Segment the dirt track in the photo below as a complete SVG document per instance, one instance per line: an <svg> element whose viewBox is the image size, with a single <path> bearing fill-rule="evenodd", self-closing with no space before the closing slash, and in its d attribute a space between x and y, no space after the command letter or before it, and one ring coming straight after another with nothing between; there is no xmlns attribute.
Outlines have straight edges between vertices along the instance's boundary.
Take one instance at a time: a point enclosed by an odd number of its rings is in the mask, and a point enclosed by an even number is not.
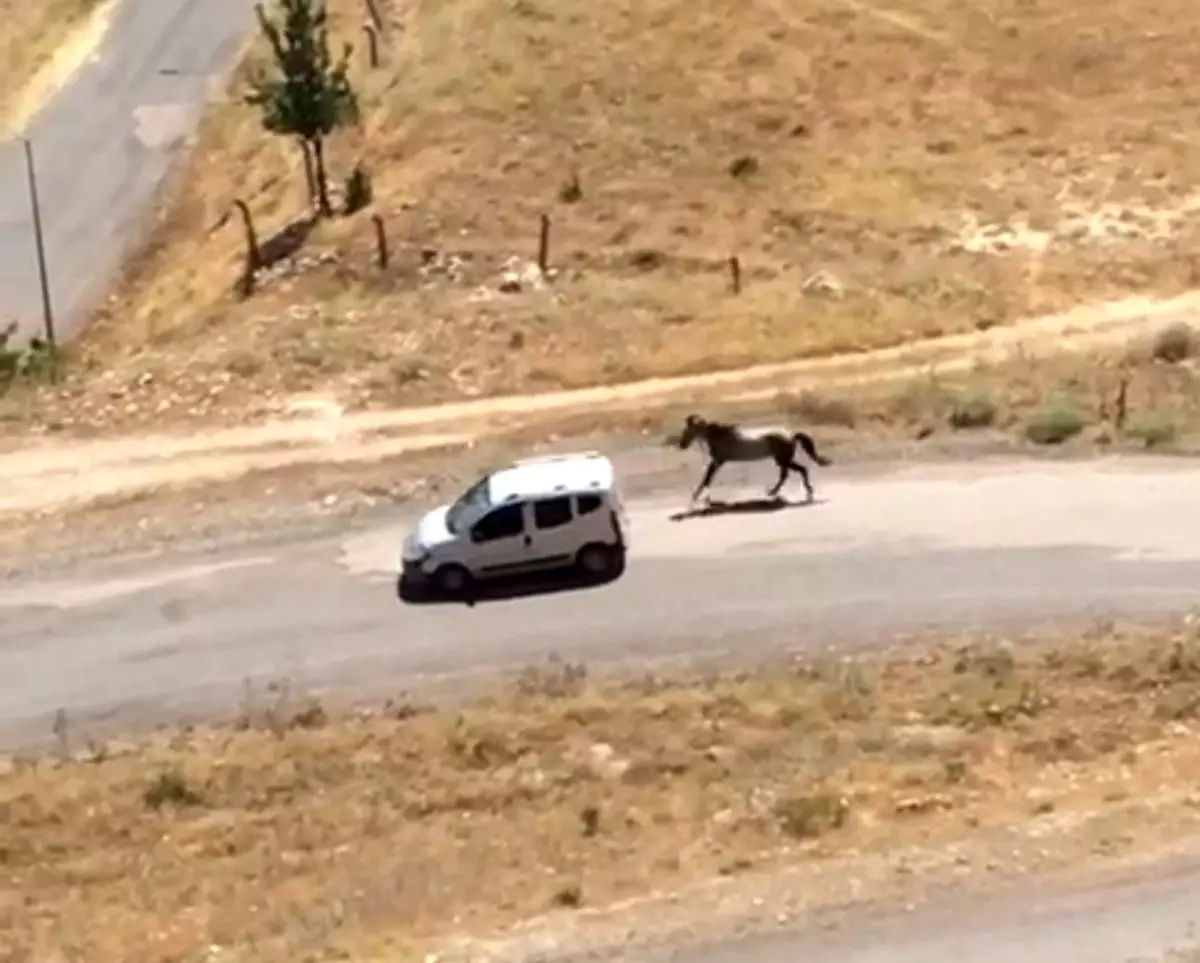
<svg viewBox="0 0 1200 963"><path fill-rule="evenodd" d="M1068 313L968 335L941 338L861 355L831 357L724 373L648 381L615 387L476 400L432 407L346 414L330 399L295 399L279 420L252 427L205 432L95 441L17 443L0 461L0 512L36 511L151 490L164 485L196 485L235 478L251 472L334 462L371 462L409 452L460 447L508 432L552 425L555 419L586 413L648 409L695 400L697 404L770 398L782 391L812 386L835 387L856 382L910 378L923 372L963 370L976 363L1126 343L1174 320L1193 318L1200 309L1200 292L1168 300L1138 298L1081 307Z"/></svg>

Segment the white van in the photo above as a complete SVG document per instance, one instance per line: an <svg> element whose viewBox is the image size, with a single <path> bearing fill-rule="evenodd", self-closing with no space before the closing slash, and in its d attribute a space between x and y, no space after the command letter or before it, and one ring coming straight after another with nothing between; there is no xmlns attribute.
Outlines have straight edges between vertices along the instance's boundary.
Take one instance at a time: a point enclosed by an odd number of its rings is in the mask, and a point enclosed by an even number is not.
<svg viewBox="0 0 1200 963"><path fill-rule="evenodd" d="M402 544L402 579L411 586L427 586L444 595L462 594L473 581L499 576L574 567L596 581L616 577L624 571L627 544L625 515L616 487L613 463L600 453L586 452L527 459L483 477L453 502L427 512Z"/></svg>

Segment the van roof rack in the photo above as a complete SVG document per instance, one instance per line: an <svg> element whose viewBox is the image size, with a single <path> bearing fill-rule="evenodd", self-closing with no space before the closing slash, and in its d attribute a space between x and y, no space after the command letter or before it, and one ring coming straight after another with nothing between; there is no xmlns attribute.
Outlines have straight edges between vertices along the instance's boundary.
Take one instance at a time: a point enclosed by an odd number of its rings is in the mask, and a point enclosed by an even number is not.
<svg viewBox="0 0 1200 963"><path fill-rule="evenodd" d="M512 464L516 466L522 466L580 458L592 458L603 457L599 451L578 451L574 452L563 452L515 460Z"/></svg>

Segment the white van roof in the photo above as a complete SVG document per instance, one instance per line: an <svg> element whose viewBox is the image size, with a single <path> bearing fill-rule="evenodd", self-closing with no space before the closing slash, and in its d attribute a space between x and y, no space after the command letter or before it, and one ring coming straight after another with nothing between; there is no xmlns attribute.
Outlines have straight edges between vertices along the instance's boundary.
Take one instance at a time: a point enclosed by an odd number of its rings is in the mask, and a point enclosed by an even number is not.
<svg viewBox="0 0 1200 963"><path fill-rule="evenodd" d="M557 494L593 491L607 491L612 488L615 476L614 468L610 459L597 452L577 452L521 460L495 472L489 477L489 494L492 504L498 504L514 498L526 498Z"/></svg>

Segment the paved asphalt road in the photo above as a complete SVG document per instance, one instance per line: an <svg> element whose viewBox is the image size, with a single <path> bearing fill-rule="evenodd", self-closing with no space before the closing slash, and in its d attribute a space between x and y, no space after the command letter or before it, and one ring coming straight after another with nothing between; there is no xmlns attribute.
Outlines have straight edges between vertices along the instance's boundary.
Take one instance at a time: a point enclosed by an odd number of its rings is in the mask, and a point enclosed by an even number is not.
<svg viewBox="0 0 1200 963"><path fill-rule="evenodd" d="M60 336L69 332L90 300L101 296L154 207L153 203L172 160L192 130L214 85L233 64L253 22L253 0L120 0L104 40L96 54L29 125L26 134L34 144L51 287ZM42 314L23 150L19 142L0 143L0 317L17 319L23 335L41 331Z"/></svg>
<svg viewBox="0 0 1200 963"><path fill-rule="evenodd" d="M623 963L906 963L1029 963L1035 961L1062 961L1068 963L1127 963L1164 960L1173 951L1195 947L1200 936L1200 867L1191 859L1152 870L1083 885L1045 886L993 895L988 899L944 897L914 911L852 916L835 929L817 926L737 940L718 946L619 955Z"/></svg>
<svg viewBox="0 0 1200 963"><path fill-rule="evenodd" d="M244 681L286 677L307 690L345 686L369 696L452 675L539 662L552 653L593 664L684 653L720 653L754 647L825 645L832 636L854 636L868 643L893 630L1105 613L1154 613L1200 605L1200 546L1193 536L1200 467L1181 461L946 466L823 476L817 505L671 521L679 502L651 498L631 503L633 554L625 577L604 587L465 605L402 605L394 591L397 551L407 518L346 537L210 556L91 566L88 577L56 582L13 581L0 593L0 748L43 740L56 708L65 707L77 721L120 723L207 707L233 708L243 696ZM762 490L725 490L717 496L759 496Z"/></svg>

